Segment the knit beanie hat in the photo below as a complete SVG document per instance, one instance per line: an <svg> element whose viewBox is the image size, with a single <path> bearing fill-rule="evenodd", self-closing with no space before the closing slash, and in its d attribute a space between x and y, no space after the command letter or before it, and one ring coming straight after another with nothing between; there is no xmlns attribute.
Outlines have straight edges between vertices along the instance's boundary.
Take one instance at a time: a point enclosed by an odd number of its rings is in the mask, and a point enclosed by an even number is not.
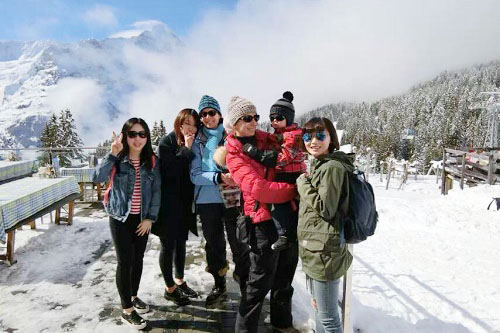
<svg viewBox="0 0 500 333"><path fill-rule="evenodd" d="M199 104L198 111L200 114L202 110L206 108L211 108L219 112L220 115L221 113L220 107L218 101L214 98L210 96L206 95L203 95L201 99Z"/></svg>
<svg viewBox="0 0 500 333"><path fill-rule="evenodd" d="M289 126L294 123L294 119L295 111L294 106L292 102L294 98L293 94L289 91L283 92L283 98L278 99L271 107L270 111L270 115L277 114L284 116L286 120L286 125Z"/></svg>
<svg viewBox="0 0 500 333"><path fill-rule="evenodd" d="M234 126L239 119L247 114L256 113L256 108L254 104L248 100L242 97L234 96L230 100L228 107L228 111L229 125Z"/></svg>

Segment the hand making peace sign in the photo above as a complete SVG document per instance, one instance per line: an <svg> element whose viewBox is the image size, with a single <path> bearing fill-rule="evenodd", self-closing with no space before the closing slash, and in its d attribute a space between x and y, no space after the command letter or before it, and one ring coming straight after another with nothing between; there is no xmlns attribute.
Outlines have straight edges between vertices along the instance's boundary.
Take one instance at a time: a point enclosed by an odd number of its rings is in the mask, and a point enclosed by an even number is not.
<svg viewBox="0 0 500 333"><path fill-rule="evenodd" d="M123 136L123 134L122 132L118 138L113 130L113 136L111 146L111 154L115 156L116 156L120 153L123 148L122 140Z"/></svg>

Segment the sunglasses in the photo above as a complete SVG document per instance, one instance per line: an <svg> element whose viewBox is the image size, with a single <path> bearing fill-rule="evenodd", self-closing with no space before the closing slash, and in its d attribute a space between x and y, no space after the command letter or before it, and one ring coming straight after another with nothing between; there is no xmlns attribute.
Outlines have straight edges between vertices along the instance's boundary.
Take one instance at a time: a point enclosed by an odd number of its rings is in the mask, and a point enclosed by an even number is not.
<svg viewBox="0 0 500 333"><path fill-rule="evenodd" d="M256 114L257 115L247 115L240 118L242 120L247 123L253 122L251 121L254 120L257 122L258 122L260 118L260 116Z"/></svg>
<svg viewBox="0 0 500 333"><path fill-rule="evenodd" d="M138 136L141 138L146 138L146 132L144 131L138 131L140 132L134 131L129 131L128 130L127 135L129 138L134 138Z"/></svg>
<svg viewBox="0 0 500 333"><path fill-rule="evenodd" d="M320 132L316 132L318 131L314 132L314 136L320 141L324 141L326 138L326 134L324 131ZM311 132L307 132L303 134L303 138L304 142L308 142L312 141L313 137L313 133Z"/></svg>
<svg viewBox="0 0 500 333"><path fill-rule="evenodd" d="M279 115L270 115L270 120L271 122L275 120L280 121L284 120L286 118L282 115L278 114Z"/></svg>
<svg viewBox="0 0 500 333"><path fill-rule="evenodd" d="M217 111L213 110L209 110L211 111L207 111L201 112L201 117L204 118L208 116L214 117L217 113Z"/></svg>

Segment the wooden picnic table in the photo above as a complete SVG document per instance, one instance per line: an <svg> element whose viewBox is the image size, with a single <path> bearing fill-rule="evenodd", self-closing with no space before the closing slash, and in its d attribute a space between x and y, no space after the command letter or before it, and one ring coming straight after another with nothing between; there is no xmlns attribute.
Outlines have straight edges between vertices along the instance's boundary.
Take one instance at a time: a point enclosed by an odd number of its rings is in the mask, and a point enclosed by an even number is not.
<svg viewBox="0 0 500 333"><path fill-rule="evenodd" d="M0 185L0 243L7 243L7 251L6 255L0 255L0 260L7 260L11 264L15 263L13 254L14 252L15 230L26 224L31 223L33 228L35 219L54 210L56 211L55 223L60 225L60 221L66 220L68 225L72 224L73 204L74 200L80 196L79 187L74 177L46 178L27 177L6 183ZM65 204L69 204L68 216L65 220L61 216L60 210Z"/></svg>

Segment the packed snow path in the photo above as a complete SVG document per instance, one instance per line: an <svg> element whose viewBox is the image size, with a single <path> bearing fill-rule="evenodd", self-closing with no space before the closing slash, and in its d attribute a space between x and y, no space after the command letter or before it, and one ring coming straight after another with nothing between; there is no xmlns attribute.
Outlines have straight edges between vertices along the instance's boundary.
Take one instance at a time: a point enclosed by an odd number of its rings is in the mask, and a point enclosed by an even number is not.
<svg viewBox="0 0 500 333"><path fill-rule="evenodd" d="M397 191L397 181L386 192L384 183L380 183L377 177L370 177L375 190L380 220L375 236L355 247L353 286L352 322L355 328L367 332L500 332L500 259L500 211L485 211L492 196L500 196L500 186L482 186L463 190L452 190L448 196L441 196L433 176L408 181L403 190ZM23 230L16 233L16 256L18 263L11 267L0 262L0 331L13 332L49 332L72 331L123 332L129 329L119 324L119 301L114 278L116 261L107 219L99 206L78 205L74 225L69 227L49 224L46 217L43 224L37 221L37 230ZM152 332L174 332L181 329L220 332L231 332L239 300L238 289L230 277L229 299L216 309L206 309L202 298L188 306L180 308L163 299L163 280L158 266L159 242L157 236L151 236L144 262L144 269L139 296L152 305L152 312L146 316L152 323ZM201 238L191 238L188 243L188 260L185 280L205 297L211 288L212 278L205 270ZM308 293L305 289L305 279L299 264L294 283L295 290L293 308L296 327L306 333L313 322ZM261 332L270 331L268 305L262 314Z"/></svg>

